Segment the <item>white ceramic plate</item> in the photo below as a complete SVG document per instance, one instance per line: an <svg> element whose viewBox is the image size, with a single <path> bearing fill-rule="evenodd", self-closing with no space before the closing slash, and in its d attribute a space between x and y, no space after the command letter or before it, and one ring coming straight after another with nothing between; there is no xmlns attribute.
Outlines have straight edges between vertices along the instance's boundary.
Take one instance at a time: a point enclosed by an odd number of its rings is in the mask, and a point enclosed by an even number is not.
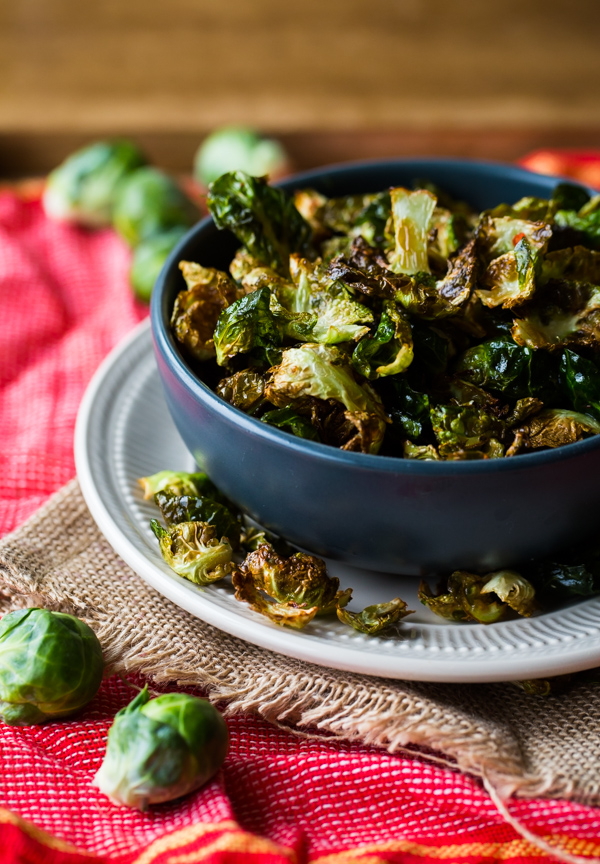
<svg viewBox="0 0 600 864"><path fill-rule="evenodd" d="M330 573L339 577L342 586L355 589L351 607L356 609L400 595L416 613L402 622L399 635L388 637L367 637L331 618L313 620L303 632L278 627L236 600L229 581L201 588L177 576L163 561L148 522L159 514L151 502L144 502L136 479L162 469L194 470L193 462L167 411L155 362L148 322L144 322L104 361L87 390L79 412L75 440L77 472L85 498L97 525L120 556L147 582L179 606L215 626L242 639L286 655L325 666L378 676L426 681L471 682L518 680L562 674L600 665L600 598L591 599L551 614L489 625L445 623L417 602L418 578L393 577L330 562Z"/></svg>

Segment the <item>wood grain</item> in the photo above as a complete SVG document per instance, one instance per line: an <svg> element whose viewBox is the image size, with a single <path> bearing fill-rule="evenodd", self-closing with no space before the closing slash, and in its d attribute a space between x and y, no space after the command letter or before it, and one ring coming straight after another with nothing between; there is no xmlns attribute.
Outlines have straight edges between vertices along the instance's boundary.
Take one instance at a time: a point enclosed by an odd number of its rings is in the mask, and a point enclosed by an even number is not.
<svg viewBox="0 0 600 864"><path fill-rule="evenodd" d="M600 4L597 0L451 0L303 0L298 4L276 0L125 0L0 0L0 129L6 133L49 131L94 134L118 131L201 133L221 123L241 122L280 131L375 129L575 128L600 126L600 54L598 47Z"/></svg>

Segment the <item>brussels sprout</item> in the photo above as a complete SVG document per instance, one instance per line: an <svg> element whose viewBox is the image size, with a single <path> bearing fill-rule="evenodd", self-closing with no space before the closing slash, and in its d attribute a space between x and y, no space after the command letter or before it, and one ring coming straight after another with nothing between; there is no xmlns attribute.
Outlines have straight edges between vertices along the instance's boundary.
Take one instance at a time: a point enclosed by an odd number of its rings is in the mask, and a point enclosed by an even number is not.
<svg viewBox="0 0 600 864"><path fill-rule="evenodd" d="M252 415L263 406L265 399L265 377L260 373L250 368L236 373L232 376L222 379L217 386L216 391L224 400L235 407Z"/></svg>
<svg viewBox="0 0 600 864"><path fill-rule="evenodd" d="M465 450L478 450L491 440L500 437L504 430L504 423L497 417L478 408L466 406L444 405L439 405L430 408L430 414L433 430L439 445L439 452L441 456L450 456Z"/></svg>
<svg viewBox="0 0 600 864"><path fill-rule="evenodd" d="M373 314L368 308L352 299L346 287L333 278L328 270L318 263L313 263L297 255L291 255L290 260L290 268L293 284L292 288L280 294L280 301L292 311L298 313L312 313L316 318L308 341L326 344L332 344L359 339L368 332L369 328L363 325L373 321Z"/></svg>
<svg viewBox="0 0 600 864"><path fill-rule="evenodd" d="M515 429L515 438L506 455L511 456L523 450L530 450L544 448L553 448L576 442L593 434L600 434L600 422L587 415L572 411L560 409L548 409L537 414L521 426Z"/></svg>
<svg viewBox="0 0 600 864"><path fill-rule="evenodd" d="M168 525L178 524L186 522L203 522L214 528L216 537L226 537L235 549L239 544L240 532L241 528L239 520L229 508L209 497L201 496L177 495L166 492L159 492L155 494L154 499Z"/></svg>
<svg viewBox="0 0 600 864"><path fill-rule="evenodd" d="M94 632L83 622L74 616L38 608L30 608L5 614L0 622L0 716L6 724L19 726L39 724L52 719L65 717L82 708L94 697L100 686L103 674L102 648Z"/></svg>
<svg viewBox="0 0 600 864"><path fill-rule="evenodd" d="M466 351L457 361L456 370L461 376L479 386L502 393L511 398L539 397L543 400L556 398L558 390L558 376L557 365L552 356L545 352L538 352L529 347L518 345L508 336L501 335L495 338L474 346Z"/></svg>
<svg viewBox="0 0 600 864"><path fill-rule="evenodd" d="M474 621L485 624L493 623L503 618L508 605L500 602L492 593L482 594L482 590L489 580L489 576L483 576L465 571L455 571L448 577L447 591L437 595L433 595L427 584L422 582L419 589L419 600L436 614L441 617L455 621Z"/></svg>
<svg viewBox="0 0 600 864"><path fill-rule="evenodd" d="M430 401L428 395L417 391L412 388L404 376L393 376L377 386L383 401L387 408L392 423L390 431L394 437L401 439L408 438L416 442L425 432L431 428L430 417Z"/></svg>
<svg viewBox="0 0 600 864"><path fill-rule="evenodd" d="M554 190L550 202L551 210L554 212L561 210L579 210L585 206L590 200L590 196L586 189L576 184L566 182L558 183Z"/></svg>
<svg viewBox="0 0 600 864"><path fill-rule="evenodd" d="M563 282L559 280L551 280L545 287L540 297L535 299L520 310L521 317L515 321L511 332L516 343L534 348L551 348L569 345L586 345L595 346L600 340L600 287L582 282Z"/></svg>
<svg viewBox="0 0 600 864"><path fill-rule="evenodd" d="M226 724L219 712L206 700L182 693L169 693L150 700L146 686L131 703L117 713L109 730L105 758L92 783L115 803L145 811L150 805L173 800L198 789L215 775L224 761L229 748L229 738Z"/></svg>
<svg viewBox="0 0 600 864"><path fill-rule="evenodd" d="M541 263L541 280L544 284L552 279L600 284L600 252L591 250L580 245L550 252L545 255Z"/></svg>
<svg viewBox="0 0 600 864"><path fill-rule="evenodd" d="M329 263L328 272L332 278L347 285L350 290L354 292L358 291L367 296L379 297L385 299L394 299L400 287L408 283L410 279L402 274L396 274L388 268L388 262L378 250L374 248L361 236L353 240L349 249L343 254L337 256Z"/></svg>
<svg viewBox="0 0 600 864"><path fill-rule="evenodd" d="M245 294L226 274L212 268L205 268L193 262L181 261L179 265L187 285L187 290L180 291L176 298L171 319L171 327L175 337L184 351L191 359L203 361L214 357L215 353L213 334L221 312Z"/></svg>
<svg viewBox="0 0 600 864"><path fill-rule="evenodd" d="M409 440L404 442L403 449L403 454L404 458L415 459L425 461L440 461L441 458L436 449L433 445L416 445Z"/></svg>
<svg viewBox="0 0 600 864"><path fill-rule="evenodd" d="M222 311L218 319L213 336L218 365L224 365L238 353L247 353L256 348L274 348L282 344L282 335L276 323L270 307L271 294L267 287L262 287L243 297Z"/></svg>
<svg viewBox="0 0 600 864"><path fill-rule="evenodd" d="M295 401L308 396L323 400L333 399L344 405L349 415L354 415L357 422L369 428L360 438L366 442L367 452L376 453L382 442L387 418L378 396L366 384L360 385L355 381L344 354L334 347L315 344L307 344L300 347L284 350L280 364L272 369L266 393L268 400L278 407L293 406Z"/></svg>
<svg viewBox="0 0 600 864"><path fill-rule="evenodd" d="M130 246L135 247L143 240L177 227L190 228L201 216L196 207L171 177L157 169L144 166L129 174L118 187L113 213L113 225Z"/></svg>
<svg viewBox="0 0 600 864"><path fill-rule="evenodd" d="M94 143L75 152L49 174L42 200L45 212L49 218L92 226L103 226L111 224L118 186L126 176L145 164L145 159L137 147L131 142L123 140Z"/></svg>
<svg viewBox="0 0 600 864"><path fill-rule="evenodd" d="M428 241L428 256L439 259L441 263L457 251L462 244L460 237L465 233L461 229L461 222L460 217L445 208L436 206L432 214L430 226L430 235Z"/></svg>
<svg viewBox="0 0 600 864"><path fill-rule="evenodd" d="M252 177L240 171L234 171L222 175L209 186L208 206L218 229L230 229L244 245L250 253L264 265L270 267L282 275L289 275L289 257L292 252L307 253L312 233L310 226L297 210L291 198L282 190L269 186L264 178Z"/></svg>
<svg viewBox="0 0 600 864"><path fill-rule="evenodd" d="M137 297L144 302L148 303L155 283L169 254L185 234L187 229L183 227L177 227L165 232L154 235L140 242L134 250L130 272L130 282Z"/></svg>
<svg viewBox="0 0 600 864"><path fill-rule="evenodd" d="M477 231L477 239L478 247L489 260L513 251L520 240L525 238L529 246L539 254L543 254L546 250L552 234L552 227L544 221L534 222L523 219L516 219L509 216L495 217L484 215Z"/></svg>
<svg viewBox="0 0 600 864"><path fill-rule="evenodd" d="M298 552L285 559L277 553L270 544L265 543L249 554L239 567L235 569L232 577L236 599L246 602L256 611L270 618L275 623L301 629L317 615L331 614L348 603L352 594L351 590L339 591L339 579L327 575L325 562L314 556ZM267 600L264 593L271 599Z"/></svg>
<svg viewBox="0 0 600 864"><path fill-rule="evenodd" d="M278 141L264 138L251 128L230 126L218 129L206 137L196 152L194 159L194 175L197 180L206 185L211 183L227 172L242 171L250 175L261 177L266 175L277 176L285 170L287 163L287 156L283 147Z"/></svg>
<svg viewBox="0 0 600 864"><path fill-rule="evenodd" d="M278 428L286 430L299 437L311 440L320 441L318 432L311 422L305 417L299 414L290 408L281 408L268 411L261 416L262 421Z"/></svg>
<svg viewBox="0 0 600 864"><path fill-rule="evenodd" d="M180 576L200 585L210 584L227 576L233 569L232 559L233 551L229 540L225 537L217 538L215 528L207 523L190 521L171 525L167 531L155 520L151 520L151 527L159 542L161 554L168 565Z"/></svg>
<svg viewBox="0 0 600 864"><path fill-rule="evenodd" d="M436 205L437 197L425 189L412 192L403 188L395 188L390 191L395 245L388 255L391 270L396 273L413 274L430 272L428 257L428 237L431 218Z"/></svg>
<svg viewBox="0 0 600 864"><path fill-rule="evenodd" d="M509 570L503 570L487 574L488 580L481 589L481 594L494 593L513 610L523 617L530 617L537 608L535 601L535 590L532 584L517 572Z"/></svg>
<svg viewBox="0 0 600 864"><path fill-rule="evenodd" d="M573 407L577 412L590 413L600 420L600 370L596 363L566 348L560 362L560 372L561 382L569 395Z"/></svg>
<svg viewBox="0 0 600 864"><path fill-rule="evenodd" d="M153 498L159 492L164 492L174 495L206 496L222 502L225 500L217 488L204 472L192 473L176 472L165 470L156 473L150 476L140 478L139 482L144 492L144 496L146 500Z"/></svg>
<svg viewBox="0 0 600 864"><path fill-rule="evenodd" d="M376 635L389 629L413 611L406 609L407 604L399 598L395 598L387 603L375 604L367 607L359 613L355 613L343 608L337 608L337 618L360 632L370 635Z"/></svg>
<svg viewBox="0 0 600 864"><path fill-rule="evenodd" d="M383 301L380 321L374 336L365 336L358 343L352 355L353 366L365 377L369 379L394 375L404 371L413 361L413 346L411 328L409 321L402 309L392 301Z"/></svg>

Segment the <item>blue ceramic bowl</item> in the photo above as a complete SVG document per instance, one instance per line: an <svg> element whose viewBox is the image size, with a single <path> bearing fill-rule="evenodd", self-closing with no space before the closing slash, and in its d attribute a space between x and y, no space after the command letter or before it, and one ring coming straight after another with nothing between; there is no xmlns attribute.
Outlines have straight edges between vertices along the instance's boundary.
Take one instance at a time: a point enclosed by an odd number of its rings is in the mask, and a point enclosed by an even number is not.
<svg viewBox="0 0 600 864"><path fill-rule="evenodd" d="M157 360L169 410L187 447L225 494L261 524L309 551L364 568L400 573L461 567L493 569L549 553L596 531L600 499L600 435L566 447L499 460L464 462L423 462L348 452L293 436L250 417L221 400L189 368L169 330L169 322L176 294L185 287L177 265L182 258L225 269L239 244L229 232L219 232L209 217L194 227L171 254L153 291L151 318ZM328 167L302 174L279 184L287 190L310 186L329 196L377 191L393 185L409 185L416 178L427 178L480 210L527 195L549 196L556 181L509 165L458 160L426 159L354 163Z"/></svg>

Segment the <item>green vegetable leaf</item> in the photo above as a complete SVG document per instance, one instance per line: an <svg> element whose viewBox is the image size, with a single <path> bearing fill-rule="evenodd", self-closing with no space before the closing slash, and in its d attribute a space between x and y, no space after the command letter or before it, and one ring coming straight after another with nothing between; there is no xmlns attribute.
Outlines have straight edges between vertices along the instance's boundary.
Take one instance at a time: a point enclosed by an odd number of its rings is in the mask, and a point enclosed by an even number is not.
<svg viewBox="0 0 600 864"><path fill-rule="evenodd" d="M200 522L205 523L213 527L217 538L226 537L234 549L238 547L239 543L241 526L237 517L229 508L209 497L201 496L177 495L166 492L159 492L155 494L154 499L168 525L190 522Z"/></svg>
<svg viewBox="0 0 600 864"><path fill-rule="evenodd" d="M403 618L413 612L406 608L407 604L399 598L395 598L389 602L371 605L367 607L358 613L342 608L337 608L337 616L339 620L360 632L370 635L377 635L393 627Z"/></svg>
<svg viewBox="0 0 600 864"><path fill-rule="evenodd" d="M145 811L150 805L172 800L193 791L206 783L219 769L227 755L229 740L226 724L219 713L210 702L187 694L169 693L150 700L145 687L126 708L118 712L109 731L105 758L92 783L116 803Z"/></svg>
<svg viewBox="0 0 600 864"><path fill-rule="evenodd" d="M151 520L151 527L159 542L161 554L168 565L180 576L200 585L206 585L224 578L232 571L232 547L226 537L217 540L215 528L204 522L185 522L171 525L166 531L156 520Z"/></svg>
<svg viewBox="0 0 600 864"><path fill-rule="evenodd" d="M390 191L395 246L388 254L391 270L397 273L410 274L429 273L428 250L428 237L431 218L436 205L436 197L426 190L411 191L403 188L395 188Z"/></svg>
<svg viewBox="0 0 600 864"><path fill-rule="evenodd" d="M244 561L234 572L232 577L237 599L247 603L256 611L266 616L275 623L301 629L318 614L330 614L350 601L351 591L339 591L339 579L327 575L325 562L314 556L299 552L285 558L276 553L270 544L266 543L259 546L257 550L248 554Z"/></svg>
<svg viewBox="0 0 600 864"><path fill-rule="evenodd" d="M366 378L371 379L398 374L408 368L413 358L413 348L411 328L409 321L402 309L392 301L383 301L381 318L376 331L372 336L364 336L358 343L352 355L353 366Z"/></svg>
<svg viewBox="0 0 600 864"><path fill-rule="evenodd" d="M560 370L561 382L569 396L573 407L576 411L593 414L597 420L600 420L600 370L596 363L568 349L565 349L560 362Z"/></svg>
<svg viewBox="0 0 600 864"><path fill-rule="evenodd" d="M283 275L289 275L289 255L294 252L305 254L308 250L312 232L310 226L297 210L291 198L282 190L269 186L265 178L253 177L240 171L234 171L222 175L210 185L207 203L218 229L230 229L256 260Z"/></svg>
<svg viewBox="0 0 600 864"><path fill-rule="evenodd" d="M376 453L382 442L385 429L386 416L378 396L366 384L361 385L357 383L348 364L347 357L334 347L310 343L300 347L284 350L281 363L271 370L271 376L266 391L268 400L278 407L293 407L296 401L308 397L324 400L334 400L344 405L349 415L353 416L362 425L361 444L368 452Z"/></svg>
<svg viewBox="0 0 600 864"><path fill-rule="evenodd" d="M37 608L30 608L5 614L0 622L0 717L6 724L20 726L43 723L52 719L65 717L81 709L94 697L100 686L104 668L101 646L94 632L85 623L74 616Z"/></svg>
<svg viewBox="0 0 600 864"><path fill-rule="evenodd" d="M263 414L260 419L264 422L279 428L290 432L295 436L311 440L319 441L320 438L317 430L309 420L292 409L288 407L268 411Z"/></svg>
<svg viewBox="0 0 600 864"><path fill-rule="evenodd" d="M256 348L276 348L282 344L282 336L273 316L270 305L271 296L268 287L263 287L241 298L220 313L213 337L218 365L225 365L229 359L239 353L247 353Z"/></svg>
<svg viewBox="0 0 600 864"><path fill-rule="evenodd" d="M600 434L600 422L585 414L561 409L547 409L539 413L514 430L515 438L506 455L511 456L524 450L532 450L544 448L553 448L576 442L592 435Z"/></svg>
<svg viewBox="0 0 600 864"><path fill-rule="evenodd" d="M138 480L144 492L144 496L146 500L153 498L158 492L164 492L175 496L184 495L200 497L206 496L225 504L226 500L205 473L201 472L192 473L164 470Z"/></svg>

